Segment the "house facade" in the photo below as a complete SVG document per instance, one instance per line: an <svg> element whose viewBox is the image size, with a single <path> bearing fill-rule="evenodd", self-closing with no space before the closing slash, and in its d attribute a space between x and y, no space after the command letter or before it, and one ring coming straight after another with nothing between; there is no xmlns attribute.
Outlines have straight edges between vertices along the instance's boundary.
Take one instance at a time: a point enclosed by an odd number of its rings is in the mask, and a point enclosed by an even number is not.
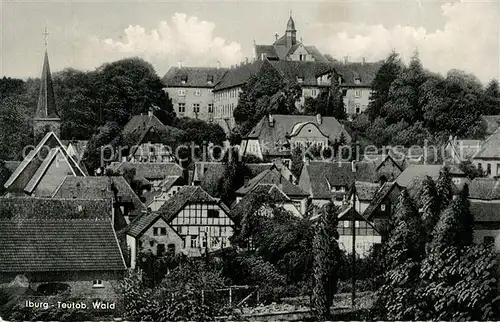
<svg viewBox="0 0 500 322"><path fill-rule="evenodd" d="M264 160L269 160L280 159L285 162L290 162L291 152L296 148L300 148L304 151L311 146L315 145L319 147L324 147L331 143L344 137L346 142L351 142L351 137L343 125L338 122L334 117L324 117L320 115L313 116L303 115L271 115L271 114L262 118L259 122L241 142L240 151L243 155L252 155Z"/></svg>
<svg viewBox="0 0 500 322"><path fill-rule="evenodd" d="M375 226L354 209L353 205L350 205L339 214L339 220L337 228L339 235L339 245L341 249L345 250L347 254L353 254L353 241L356 254L362 258L368 255L371 249L382 243L382 238ZM353 227L354 229L355 239L353 239Z"/></svg>
<svg viewBox="0 0 500 322"><path fill-rule="evenodd" d="M474 242L477 243L493 244L495 239L499 236L500 232L500 181L496 178L475 178L471 183L469 187L469 192L470 210L474 218Z"/></svg>
<svg viewBox="0 0 500 322"><path fill-rule="evenodd" d="M215 114L214 98L214 94L213 90L215 86L224 76L228 70L227 68L221 68L219 62L216 68L206 67L184 67L180 62L178 67L172 67L163 78L163 82L165 86L164 90L172 101L177 116L194 118L213 123Z"/></svg>

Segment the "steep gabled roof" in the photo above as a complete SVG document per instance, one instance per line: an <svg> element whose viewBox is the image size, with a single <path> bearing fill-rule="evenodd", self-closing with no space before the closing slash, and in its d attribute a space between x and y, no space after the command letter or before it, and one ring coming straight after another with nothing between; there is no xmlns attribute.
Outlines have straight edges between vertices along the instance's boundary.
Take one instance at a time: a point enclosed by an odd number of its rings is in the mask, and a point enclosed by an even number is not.
<svg viewBox="0 0 500 322"><path fill-rule="evenodd" d="M68 153L65 147L53 132L48 132L35 148L29 153L12 174L4 186L8 189L12 186L15 185L17 189L29 190L30 193L43 176L49 165L57 155L62 155L64 159L68 164L72 172L76 176L85 176L84 172L75 160Z"/></svg>
<svg viewBox="0 0 500 322"><path fill-rule="evenodd" d="M363 213L363 216L368 219L372 216L373 212L378 208L381 203L386 197L388 195L395 189L397 189L401 187L395 182L385 182L375 194L372 200L369 205L365 210Z"/></svg>
<svg viewBox="0 0 500 322"><path fill-rule="evenodd" d="M116 194L117 202L127 202L133 204L132 216L135 216L146 210L146 206L142 202L124 178L120 176L106 177L107 176L97 177L90 176L86 177L79 177L67 176L55 192L53 196L55 198L73 198L96 199L110 199L114 200L114 189L116 189Z"/></svg>
<svg viewBox="0 0 500 322"><path fill-rule="evenodd" d="M357 181L355 182L356 192L356 198L361 201L371 201L375 196L379 189L381 188L379 183Z"/></svg>
<svg viewBox="0 0 500 322"><path fill-rule="evenodd" d="M292 197L307 197L309 194L299 187L288 181L281 173L278 169L274 168L269 170L265 170L249 181L242 187L235 192L240 195L245 195L254 189L257 185L262 184L270 184L277 185L287 196Z"/></svg>
<svg viewBox="0 0 500 322"><path fill-rule="evenodd" d="M488 138L486 140L483 144L481 149L474 157L474 159L499 159L500 157L500 128L497 128L493 134Z"/></svg>
<svg viewBox="0 0 500 322"><path fill-rule="evenodd" d="M425 176L430 176L433 180L437 180L439 176L439 173L443 165L419 164L411 164L396 178L396 182L402 187L408 187L412 181L417 178L421 178ZM451 175L460 176L464 176L464 173L457 167L453 165L448 165L449 170Z"/></svg>
<svg viewBox="0 0 500 322"><path fill-rule="evenodd" d="M158 211L158 214L162 215L166 222L170 223L177 215L187 204L200 203L211 203L218 204L226 213L230 213L228 207L217 198L211 196L199 186L182 186L178 191L173 197L168 200L162 205Z"/></svg>
<svg viewBox="0 0 500 322"><path fill-rule="evenodd" d="M488 200L500 200L500 180L493 178L475 178L469 185L469 199Z"/></svg>
<svg viewBox="0 0 500 322"><path fill-rule="evenodd" d="M123 173L124 170L128 168L135 168L136 171L136 175L144 178L148 180L161 180L169 176L183 176L183 168L176 163L170 162L114 162L108 167L115 171L119 171Z"/></svg>
<svg viewBox="0 0 500 322"><path fill-rule="evenodd" d="M332 196L332 188L340 186L345 187L350 187L354 184L355 180L369 182L377 182L377 175L374 163L363 161L356 163L356 173L352 172L352 166L351 162L345 162L335 161L331 162L323 161L312 161L303 166L301 177L299 184L303 189L310 192L312 198L323 199L330 199Z"/></svg>
<svg viewBox="0 0 500 322"><path fill-rule="evenodd" d="M50 70L48 57L47 50L45 53L42 71L40 82L40 88L37 107L35 115L35 119L59 119L59 117L56 106L51 75Z"/></svg>
<svg viewBox="0 0 500 322"><path fill-rule="evenodd" d="M229 69L227 68L198 67L197 67L171 67L162 79L163 83L166 87L185 87L208 88L212 88L222 79Z"/></svg>
<svg viewBox="0 0 500 322"><path fill-rule="evenodd" d="M157 213L144 213L134 219L125 230L127 234L136 238L139 237L156 222L160 219L166 220L161 214ZM166 222L169 227L180 237L177 231Z"/></svg>
<svg viewBox="0 0 500 322"><path fill-rule="evenodd" d="M235 87L239 87L246 83L251 76L257 74L265 63L268 63L267 60L258 60L249 64L244 64L231 69L227 72L221 80L214 88L214 92L226 89Z"/></svg>
<svg viewBox="0 0 500 322"><path fill-rule="evenodd" d="M278 56L273 45L255 45L255 51L256 57L257 59L261 59L262 55L264 54L266 58L269 57L273 58Z"/></svg>
<svg viewBox="0 0 500 322"><path fill-rule="evenodd" d="M148 206L154 201L155 197L156 197L167 191L175 185L180 185L182 181L183 181L181 176L167 176L160 182L155 181L152 186L151 191L147 191L143 196L145 199L145 205Z"/></svg>
<svg viewBox="0 0 500 322"><path fill-rule="evenodd" d="M302 78L301 84L304 85L318 86L317 77L334 71L334 68L331 63L322 61L294 61L281 60L277 61L270 61L271 65L277 69L285 77L296 82L298 78Z"/></svg>

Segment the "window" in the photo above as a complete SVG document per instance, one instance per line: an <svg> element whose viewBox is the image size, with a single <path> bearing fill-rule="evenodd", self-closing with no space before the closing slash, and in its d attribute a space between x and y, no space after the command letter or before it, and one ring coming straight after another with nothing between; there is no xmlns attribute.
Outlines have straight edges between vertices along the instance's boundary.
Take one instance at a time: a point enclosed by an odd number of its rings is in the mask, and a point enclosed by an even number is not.
<svg viewBox="0 0 500 322"><path fill-rule="evenodd" d="M359 221L355 221L355 227L358 228L360 227L360 222Z"/></svg>
<svg viewBox="0 0 500 322"><path fill-rule="evenodd" d="M219 216L219 211L214 209L208 209L207 213L207 217L210 218L218 218Z"/></svg>
<svg viewBox="0 0 500 322"><path fill-rule="evenodd" d="M360 91L362 90L355 90L354 96L357 98L361 97L362 92Z"/></svg>
<svg viewBox="0 0 500 322"><path fill-rule="evenodd" d="M297 81L298 83L302 83L303 82L303 78L301 77L297 77Z"/></svg>
<svg viewBox="0 0 500 322"><path fill-rule="evenodd" d="M491 174L491 164L489 163L488 162L487 167L486 174L489 175Z"/></svg>
<svg viewBox="0 0 500 322"><path fill-rule="evenodd" d="M167 235L166 228L167 227L161 227L160 230L160 235L164 235L163 236Z"/></svg>
<svg viewBox="0 0 500 322"><path fill-rule="evenodd" d="M358 76L357 79L356 77L354 81L355 83L356 84L360 84L361 82L361 80Z"/></svg>
<svg viewBox="0 0 500 322"><path fill-rule="evenodd" d="M186 90L184 89L179 89L178 92L178 96L186 96Z"/></svg>
<svg viewBox="0 0 500 322"><path fill-rule="evenodd" d="M93 280L93 288L102 288L104 287L103 282L104 281L97 279L99 280Z"/></svg>
<svg viewBox="0 0 500 322"><path fill-rule="evenodd" d="M185 103L178 103L178 110L180 113L184 113L185 111Z"/></svg>
<svg viewBox="0 0 500 322"><path fill-rule="evenodd" d="M154 236L158 236L159 232L158 234L159 231L159 228L158 227L154 227L153 230L153 234Z"/></svg>
<svg viewBox="0 0 500 322"><path fill-rule="evenodd" d="M209 103L208 106L208 113L212 113L214 112L214 108L212 103Z"/></svg>
<svg viewBox="0 0 500 322"><path fill-rule="evenodd" d="M150 241L149 245L150 243L150 247L153 247L154 245L154 241Z"/></svg>
<svg viewBox="0 0 500 322"><path fill-rule="evenodd" d="M198 239L197 241L198 236L196 235L192 235L190 236L190 240L191 246L189 247L193 248L197 248L198 246Z"/></svg>
<svg viewBox="0 0 500 322"><path fill-rule="evenodd" d="M196 96L200 96L201 94L201 90L197 89L194 91L194 95Z"/></svg>
<svg viewBox="0 0 500 322"><path fill-rule="evenodd" d="M165 244L158 244L157 247L157 251L156 255L159 256L164 254L165 252Z"/></svg>
<svg viewBox="0 0 500 322"><path fill-rule="evenodd" d="M483 239L483 243L488 246L494 245L495 238L492 236L484 236Z"/></svg>
<svg viewBox="0 0 500 322"><path fill-rule="evenodd" d="M199 103L195 103L194 105L193 103L193 109L194 113L199 113L200 111L200 105Z"/></svg>
<svg viewBox="0 0 500 322"><path fill-rule="evenodd" d="M358 114L360 113L360 105L361 104L357 103L355 105L355 113Z"/></svg>
<svg viewBox="0 0 500 322"><path fill-rule="evenodd" d="M175 250L176 246L175 244L168 244L167 247L167 252L171 254L175 254Z"/></svg>
<svg viewBox="0 0 500 322"><path fill-rule="evenodd" d="M349 226L349 221L344 221L343 224L344 228L348 228Z"/></svg>
<svg viewBox="0 0 500 322"><path fill-rule="evenodd" d="M316 89L312 89L311 94L313 97L317 96L317 90Z"/></svg>
<svg viewBox="0 0 500 322"><path fill-rule="evenodd" d="M386 210L386 206L387 205L383 204L381 206L381 211L385 211Z"/></svg>

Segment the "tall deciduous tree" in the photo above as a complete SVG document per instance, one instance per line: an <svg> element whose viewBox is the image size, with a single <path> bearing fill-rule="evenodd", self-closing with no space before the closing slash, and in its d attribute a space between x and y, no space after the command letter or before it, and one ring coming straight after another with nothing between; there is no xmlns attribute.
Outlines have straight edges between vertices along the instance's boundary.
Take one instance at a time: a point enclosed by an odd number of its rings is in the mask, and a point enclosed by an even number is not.
<svg viewBox="0 0 500 322"><path fill-rule="evenodd" d="M439 196L437 190L436 185L434 181L430 176L426 176L422 183L420 198L422 206L422 217L424 228L425 229L427 242L432 241L432 233L436 224L439 220L440 212Z"/></svg>
<svg viewBox="0 0 500 322"><path fill-rule="evenodd" d="M485 89L484 93L485 97L485 105L483 109L483 114L488 115L496 115L500 113L500 87L499 83L497 79L492 79L488 84Z"/></svg>
<svg viewBox="0 0 500 322"><path fill-rule="evenodd" d="M448 207L453 197L453 184L449 170L447 166L441 168L437 182L436 187L439 198L440 206L442 210Z"/></svg>
<svg viewBox="0 0 500 322"><path fill-rule="evenodd" d="M393 219L393 228L386 246L386 271L384 275L384 285L379 289L377 301L374 307L379 318L391 320L409 320L417 318L422 315L422 309L419 305L419 299L420 293L416 291L419 283L420 263L424 254L424 236L421 220L417 211L413 203L406 190L404 190L399 197Z"/></svg>
<svg viewBox="0 0 500 322"><path fill-rule="evenodd" d="M398 77L401 70L402 63L401 63L397 53L392 52L385 60L378 71L372 85L372 92L367 110L368 115L372 121L378 117L383 106L387 102L390 88L394 80Z"/></svg>
<svg viewBox="0 0 500 322"><path fill-rule="evenodd" d="M338 222L336 210L335 206L331 203L322 207L316 228L316 233L313 240L313 252L314 256L313 265L313 272L314 280L311 300L313 309L316 315L321 318L328 319L331 315L330 309L333 303L333 298L337 289L339 256L340 254L337 241L338 237L336 230L336 226Z"/></svg>

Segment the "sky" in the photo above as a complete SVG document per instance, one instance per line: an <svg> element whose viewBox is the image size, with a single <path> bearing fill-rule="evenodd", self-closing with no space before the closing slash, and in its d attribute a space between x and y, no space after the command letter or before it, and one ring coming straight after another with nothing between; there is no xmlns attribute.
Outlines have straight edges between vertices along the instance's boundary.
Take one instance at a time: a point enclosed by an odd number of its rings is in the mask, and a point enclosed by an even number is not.
<svg viewBox="0 0 500 322"><path fill-rule="evenodd" d="M406 63L417 49L425 68L444 74L451 69L459 69L475 74L484 84L492 78L500 78L500 0L480 1L373 0L291 1L185 1L181 2L144 0L140 1L42 1L26 0L20 1L0 0L1 23L0 28L0 76L27 78L39 76L45 47L43 33L46 26L49 34L47 48L53 73L68 68L92 70L107 62L127 57L140 57L152 63L160 77L180 61L186 66L216 66L217 61L227 67L252 58L253 43L272 44L276 33L283 35L291 11L298 31L297 36L306 45L314 45L322 52L339 59L347 56L349 61L358 61L364 58L368 61L382 60L394 49Z"/></svg>

